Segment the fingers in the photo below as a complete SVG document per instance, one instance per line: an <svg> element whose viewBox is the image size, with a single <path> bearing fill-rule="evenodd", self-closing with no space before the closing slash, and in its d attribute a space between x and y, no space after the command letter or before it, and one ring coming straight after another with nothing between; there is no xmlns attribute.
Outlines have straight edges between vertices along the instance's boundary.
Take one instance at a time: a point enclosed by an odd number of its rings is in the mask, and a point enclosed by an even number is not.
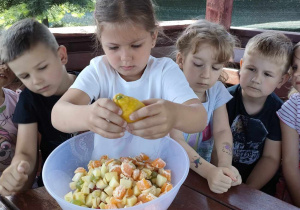
<svg viewBox="0 0 300 210"><path fill-rule="evenodd" d="M17 169L17 171L20 173L28 174L30 168L30 164L26 161L23 161L23 160L18 164Z"/></svg>
<svg viewBox="0 0 300 210"><path fill-rule="evenodd" d="M153 105L149 105L142 108L134 112L130 115L130 119L134 121L137 120L151 116L157 115L161 112L162 108L162 104L155 104ZM146 100L149 101L151 100ZM155 100L157 100L156 98Z"/></svg>
<svg viewBox="0 0 300 210"><path fill-rule="evenodd" d="M232 181L235 182L237 181L236 175L233 171L228 168L224 168L222 169L224 174L231 178Z"/></svg>

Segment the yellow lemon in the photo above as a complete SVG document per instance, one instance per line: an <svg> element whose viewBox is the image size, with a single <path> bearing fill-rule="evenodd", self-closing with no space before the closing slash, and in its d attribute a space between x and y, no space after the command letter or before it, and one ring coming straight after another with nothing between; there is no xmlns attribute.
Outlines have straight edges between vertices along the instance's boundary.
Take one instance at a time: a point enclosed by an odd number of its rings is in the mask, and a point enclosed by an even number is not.
<svg viewBox="0 0 300 210"><path fill-rule="evenodd" d="M130 114L139 109L145 106L142 102L135 98L124 95L119 93L120 94L116 94L113 98L113 100L122 110L122 115L121 115L124 120L130 123L133 122L137 121L138 120L133 121L129 119Z"/></svg>

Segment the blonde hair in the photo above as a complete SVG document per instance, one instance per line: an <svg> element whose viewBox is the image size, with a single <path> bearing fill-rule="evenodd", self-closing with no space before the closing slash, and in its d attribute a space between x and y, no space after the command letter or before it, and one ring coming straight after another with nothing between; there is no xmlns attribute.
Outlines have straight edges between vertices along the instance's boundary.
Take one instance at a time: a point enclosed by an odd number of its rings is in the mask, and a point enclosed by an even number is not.
<svg viewBox="0 0 300 210"><path fill-rule="evenodd" d="M222 25L204 20L197 20L196 22L188 26L179 37L176 43L177 53L179 52L185 56L191 52L194 54L197 52L198 48L201 44L206 43L210 44L217 49L217 61L220 63L225 63L229 61L233 57L234 53L234 48L237 42L237 40L234 36L227 32L225 28ZM228 77L228 76L223 70L219 78L224 84Z"/></svg>
<svg viewBox="0 0 300 210"><path fill-rule="evenodd" d="M266 57L273 59L278 62L278 63L283 65L283 74L287 73L291 65L292 57L293 45L290 39L282 33L273 31L271 32L267 31L269 32L264 32L257 35L251 38L248 42L245 48L245 50L244 57L253 54L258 53Z"/></svg>

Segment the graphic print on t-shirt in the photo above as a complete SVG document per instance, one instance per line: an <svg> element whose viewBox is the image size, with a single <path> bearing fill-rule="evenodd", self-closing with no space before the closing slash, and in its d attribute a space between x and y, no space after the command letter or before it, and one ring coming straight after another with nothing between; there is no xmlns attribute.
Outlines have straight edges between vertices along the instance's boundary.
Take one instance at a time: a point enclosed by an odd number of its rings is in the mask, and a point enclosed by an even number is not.
<svg viewBox="0 0 300 210"><path fill-rule="evenodd" d="M233 144L234 142L233 151L233 162L237 162L250 165L259 159L263 150L264 142L268 133L268 132L263 123L258 119L251 118L243 115L238 115L233 122L231 126L232 136L233 134Z"/></svg>

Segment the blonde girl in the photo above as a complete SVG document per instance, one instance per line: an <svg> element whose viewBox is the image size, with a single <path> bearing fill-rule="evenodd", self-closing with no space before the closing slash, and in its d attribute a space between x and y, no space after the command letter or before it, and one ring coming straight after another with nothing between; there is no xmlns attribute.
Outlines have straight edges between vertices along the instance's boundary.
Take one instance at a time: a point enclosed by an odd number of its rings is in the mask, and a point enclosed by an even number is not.
<svg viewBox="0 0 300 210"><path fill-rule="evenodd" d="M233 53L233 48L235 44L235 38L226 31L221 25L203 20L198 20L187 28L178 39L176 43L177 53L176 62L182 70L186 77L190 85L206 109L208 114L207 126L201 133L185 133L173 131L172 135L186 150L189 156L191 163L190 168L200 175L207 179L210 189L216 193L221 193L225 192L233 185L241 184L241 180L238 171L231 165L232 159L232 135L229 125L226 104L232 97L221 82L225 78L222 69L227 61L228 62ZM210 162L214 141L218 160L215 167Z"/></svg>

